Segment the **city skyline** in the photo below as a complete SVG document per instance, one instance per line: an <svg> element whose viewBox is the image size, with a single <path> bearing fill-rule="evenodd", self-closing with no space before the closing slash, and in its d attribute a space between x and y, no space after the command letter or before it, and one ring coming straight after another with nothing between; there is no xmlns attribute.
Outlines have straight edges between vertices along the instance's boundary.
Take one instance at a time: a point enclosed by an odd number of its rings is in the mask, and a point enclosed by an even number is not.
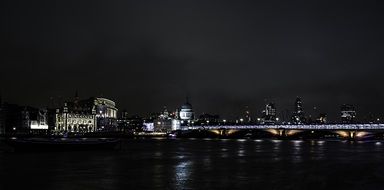
<svg viewBox="0 0 384 190"><path fill-rule="evenodd" d="M333 111L337 113L337 115L329 115L329 113L318 109L318 106L311 107L307 109L301 97L297 96L290 107L285 108L280 106L273 101L268 101L264 99L265 104L261 107L256 109L252 109L247 105L239 109L238 112L233 111L231 115L221 115L220 112L210 112L194 108L195 116L196 119L205 114L210 114L218 116L222 119L230 121L234 121L240 119L244 119L248 117L254 122L260 121L260 118L265 117L268 113L271 108L267 108L271 106L273 107L272 121L273 120L277 119L279 123L284 122L292 122L292 124L305 124L307 119L311 122L315 122L320 117L325 117L328 122L333 123L339 123L343 122L342 116L344 107L347 106L351 107L355 113L355 122L377 122L382 120L382 113L372 113L364 115L360 113L358 107L352 104L344 104L335 106ZM185 104L191 104L190 99L188 95L184 101L174 107L165 105L162 106L153 111L149 111L142 113L134 112L130 113L126 108L118 107L119 103L116 102L119 111L116 115L120 118L122 114L129 116L140 116L146 118L151 116L156 113L161 114L165 109L173 113L181 108ZM80 97L76 90L75 96L71 97L56 99L50 98L50 101L46 105L34 107L41 109L56 109L61 108L69 102L69 103L80 100L85 101L94 98L106 98L108 97L100 96ZM14 104L19 104L16 102L12 102L4 101L0 95L0 99L3 103ZM20 106L30 107L30 104L25 104Z"/></svg>
<svg viewBox="0 0 384 190"><path fill-rule="evenodd" d="M384 73L384 1L322 0L157 0L2 0L0 6L0 189L80 189L84 190L111 189L299 189L349 189L382 189L384 182Z"/></svg>

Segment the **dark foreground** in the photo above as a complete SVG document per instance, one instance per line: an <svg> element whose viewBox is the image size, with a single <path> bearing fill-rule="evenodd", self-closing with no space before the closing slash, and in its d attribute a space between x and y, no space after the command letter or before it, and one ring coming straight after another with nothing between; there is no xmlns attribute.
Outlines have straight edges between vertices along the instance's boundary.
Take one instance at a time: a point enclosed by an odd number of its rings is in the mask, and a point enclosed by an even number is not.
<svg viewBox="0 0 384 190"><path fill-rule="evenodd" d="M310 140L306 141L296 140L235 140L213 139L133 139L123 141L121 150L111 151L100 150L86 151L40 152L9 152L7 147L0 145L0 189L135 189L381 189L384 184L384 143L376 141L362 142Z"/></svg>

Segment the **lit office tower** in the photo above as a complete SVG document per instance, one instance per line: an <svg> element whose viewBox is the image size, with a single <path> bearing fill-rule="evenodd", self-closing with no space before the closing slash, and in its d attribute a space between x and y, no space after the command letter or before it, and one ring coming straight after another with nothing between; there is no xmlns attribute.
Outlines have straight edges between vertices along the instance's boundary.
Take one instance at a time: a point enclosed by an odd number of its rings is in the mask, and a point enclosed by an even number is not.
<svg viewBox="0 0 384 190"><path fill-rule="evenodd" d="M294 111L292 117L292 122L295 124L301 124L305 123L305 118L304 114L303 107L302 103L301 98L297 97L294 105Z"/></svg>
<svg viewBox="0 0 384 190"><path fill-rule="evenodd" d="M276 121L277 120L276 115L276 108L274 104L275 103L268 103L270 104L266 104L265 109L264 111L263 109L263 119L262 123L267 124L274 124Z"/></svg>
<svg viewBox="0 0 384 190"><path fill-rule="evenodd" d="M347 104L345 104L341 106L341 119L342 123L353 123L355 119L356 115L356 112L354 106Z"/></svg>
<svg viewBox="0 0 384 190"><path fill-rule="evenodd" d="M246 122L250 123L252 120L251 116L250 115L249 107L247 106L244 108L246 109L245 112L245 122Z"/></svg>

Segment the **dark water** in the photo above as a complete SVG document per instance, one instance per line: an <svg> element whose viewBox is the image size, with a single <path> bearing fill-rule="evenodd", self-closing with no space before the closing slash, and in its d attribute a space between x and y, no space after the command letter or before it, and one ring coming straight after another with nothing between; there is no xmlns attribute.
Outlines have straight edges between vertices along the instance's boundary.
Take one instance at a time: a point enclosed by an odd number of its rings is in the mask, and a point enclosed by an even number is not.
<svg viewBox="0 0 384 190"><path fill-rule="evenodd" d="M123 145L123 149L119 151L63 152L49 153L21 153L0 151L0 189L76 189L221 189L336 189L384 189L384 142L372 142L326 141L316 140L310 141L280 140L242 140L198 139L144 139L142 140L126 140Z"/></svg>

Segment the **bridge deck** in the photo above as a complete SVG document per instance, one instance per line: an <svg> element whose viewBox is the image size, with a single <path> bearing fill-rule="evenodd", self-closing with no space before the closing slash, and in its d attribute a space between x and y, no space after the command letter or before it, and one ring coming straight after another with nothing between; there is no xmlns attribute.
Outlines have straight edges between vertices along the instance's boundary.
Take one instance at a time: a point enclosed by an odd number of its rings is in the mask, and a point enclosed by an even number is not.
<svg viewBox="0 0 384 190"><path fill-rule="evenodd" d="M191 126L187 128L191 130L204 129L257 129L281 129L302 130L384 130L384 124L323 124L321 125L232 125L202 126Z"/></svg>

